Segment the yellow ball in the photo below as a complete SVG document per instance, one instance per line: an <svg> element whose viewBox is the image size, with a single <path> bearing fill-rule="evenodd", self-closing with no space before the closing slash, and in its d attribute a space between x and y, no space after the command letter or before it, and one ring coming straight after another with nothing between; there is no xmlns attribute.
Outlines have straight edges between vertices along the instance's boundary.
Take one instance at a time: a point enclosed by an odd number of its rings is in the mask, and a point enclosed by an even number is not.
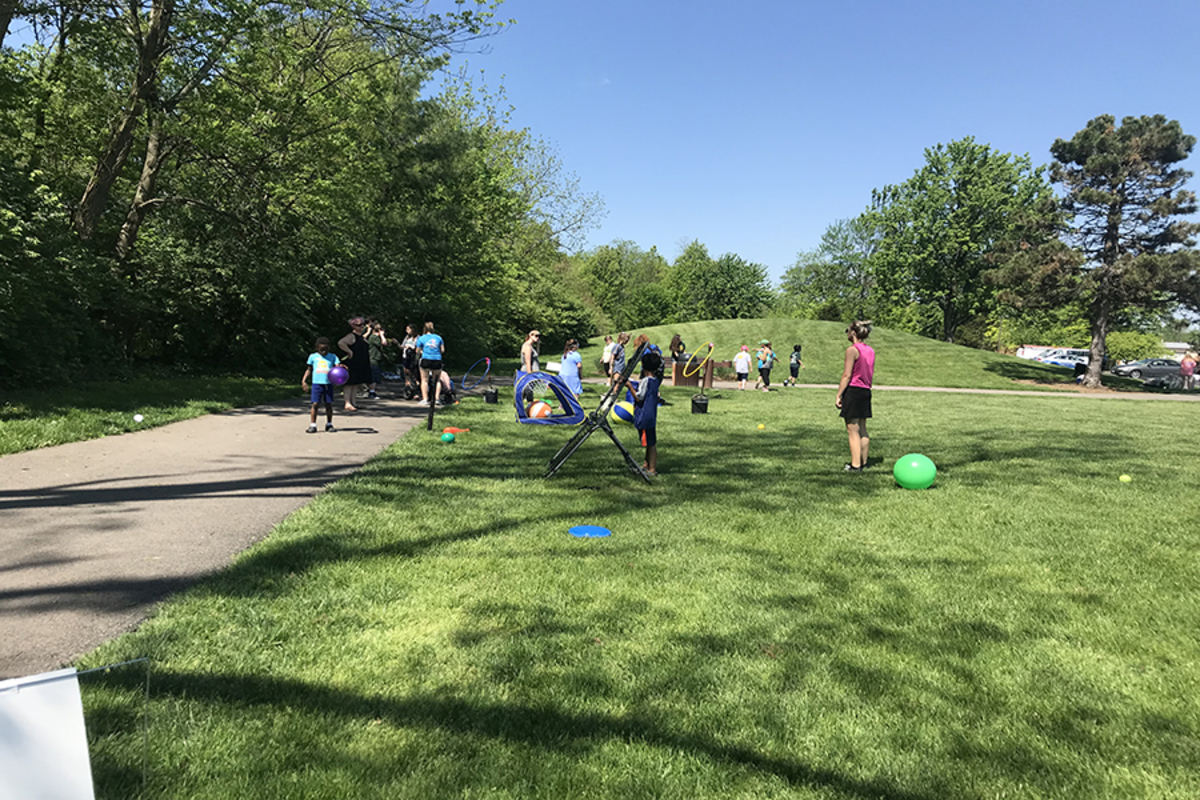
<svg viewBox="0 0 1200 800"><path fill-rule="evenodd" d="M1127 483L1132 481L1131 475L1124 474L1119 477L1119 481Z"/></svg>
<svg viewBox="0 0 1200 800"><path fill-rule="evenodd" d="M760 430L764 430L765 429L765 425L763 424L758 424L757 428Z"/></svg>

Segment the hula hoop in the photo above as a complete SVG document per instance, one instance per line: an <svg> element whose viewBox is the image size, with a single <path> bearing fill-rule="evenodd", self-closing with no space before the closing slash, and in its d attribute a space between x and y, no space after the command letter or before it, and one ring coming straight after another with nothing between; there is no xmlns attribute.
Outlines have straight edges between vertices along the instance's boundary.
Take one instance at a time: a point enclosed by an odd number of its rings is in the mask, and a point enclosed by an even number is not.
<svg viewBox="0 0 1200 800"><path fill-rule="evenodd" d="M477 387L482 381L488 377L492 363L489 357L483 357L476 361L464 374L460 382L461 389L465 392L470 391ZM481 362L486 362L485 369L480 377L469 387L466 385L466 381L473 371Z"/></svg>
<svg viewBox="0 0 1200 800"><path fill-rule="evenodd" d="M690 378L700 373L711 359L712 354L714 350L714 343L707 343L708 351L704 359L697 365L695 369L689 372L689 367L695 359L698 353L694 353L685 364L684 368L682 373L684 377Z"/></svg>

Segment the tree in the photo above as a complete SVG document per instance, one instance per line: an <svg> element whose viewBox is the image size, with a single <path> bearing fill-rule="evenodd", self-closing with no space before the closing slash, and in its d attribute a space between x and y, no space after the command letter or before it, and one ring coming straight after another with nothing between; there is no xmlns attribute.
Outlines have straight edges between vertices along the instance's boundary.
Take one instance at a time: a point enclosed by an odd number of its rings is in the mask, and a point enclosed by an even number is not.
<svg viewBox="0 0 1200 800"><path fill-rule="evenodd" d="M996 308L996 289L984 277L992 266L986 257L994 247L1018 234L1018 224L1039 207L1039 203L1053 193L1040 168L1033 168L1028 156L1016 157L995 151L969 137L925 150L926 164L906 182L873 192L872 208L864 215L869 225L879 231L879 246L869 263L887 302L902 307L913 301L935 308L940 319L936 336L953 343L961 326ZM923 335L933 335L935 330L922 330Z"/></svg>
<svg viewBox="0 0 1200 800"><path fill-rule="evenodd" d="M868 319L873 317L874 287L875 282L870 260L878 246L878 232L864 215L856 218L840 220L829 226L823 234L820 245L814 250L798 254L795 264L784 274L780 286L781 298L786 304L800 308L802 314L819 319L839 320Z"/></svg>
<svg viewBox="0 0 1200 800"><path fill-rule="evenodd" d="M1106 340L1113 314L1124 307L1153 308L1176 302L1196 309L1200 301L1200 255L1191 249L1200 224L1179 219L1197 211L1195 194L1181 188L1192 173L1172 165L1185 160L1195 146L1196 137L1184 134L1179 123L1161 115L1124 118L1119 129L1110 114L1093 119L1068 142L1058 138L1050 149L1056 160L1051 176L1067 190L1062 204L1072 218L1071 241L1085 257L1081 290L1087 298L1091 336L1091 355L1086 384L1099 387Z"/></svg>
<svg viewBox="0 0 1200 800"><path fill-rule="evenodd" d="M687 245L670 270L668 284L674 299L670 320L676 322L716 319L745 318L761 316L771 304L772 295L765 266L748 262L734 254L726 254L715 260L710 257L706 247L697 240Z"/></svg>
<svg viewBox="0 0 1200 800"><path fill-rule="evenodd" d="M599 247L585 255L579 270L586 280L590 294L606 317L611 330L627 330L659 323L670 310L661 304L664 296L662 283L667 271L667 262L653 247L647 252L631 241L619 240Z"/></svg>
<svg viewBox="0 0 1200 800"><path fill-rule="evenodd" d="M1200 309L1200 257L1191 238L1200 225L1181 219L1197 211L1195 194L1181 188L1192 173L1176 166L1190 154L1197 139L1184 134L1179 124L1160 115L1124 118L1118 128L1112 115L1095 117L1070 140L1056 139L1050 150L1056 160L1050 176L1064 187L1060 218L1042 228L1030 227L1031 237L1022 241L996 273L996 280L1019 301L1031 306L1077 301L1085 305L1090 332L1090 362L1085 384L1099 387L1108 334L1125 318L1154 314L1181 306Z"/></svg>

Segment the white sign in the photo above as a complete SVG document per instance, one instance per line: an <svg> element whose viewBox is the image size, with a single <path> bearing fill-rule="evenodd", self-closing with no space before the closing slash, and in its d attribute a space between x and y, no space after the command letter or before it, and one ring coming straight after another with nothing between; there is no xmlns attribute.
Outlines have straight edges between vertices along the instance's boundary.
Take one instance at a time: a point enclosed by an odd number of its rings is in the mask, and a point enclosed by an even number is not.
<svg viewBox="0 0 1200 800"><path fill-rule="evenodd" d="M22 678L0 681L0 800L94 800L93 788L81 697L75 668Z"/></svg>

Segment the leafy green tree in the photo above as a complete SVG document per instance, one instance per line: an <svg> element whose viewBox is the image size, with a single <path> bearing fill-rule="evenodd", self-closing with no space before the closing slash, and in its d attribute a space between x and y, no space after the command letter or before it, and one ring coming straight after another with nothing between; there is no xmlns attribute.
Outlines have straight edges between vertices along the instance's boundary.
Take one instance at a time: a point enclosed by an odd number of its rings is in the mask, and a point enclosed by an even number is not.
<svg viewBox="0 0 1200 800"><path fill-rule="evenodd" d="M874 317L875 281L870 260L878 246L878 234L866 217L861 217L836 221L826 229L816 250L800 253L795 263L783 276L780 287L781 301L801 316L827 320L870 319Z"/></svg>
<svg viewBox="0 0 1200 800"><path fill-rule="evenodd" d="M1179 123L1161 115L1124 118L1118 127L1110 114L1094 118L1070 140L1057 139L1050 149L1056 160L1051 173L1055 182L1063 184L1062 219L1051 228L1036 229L997 270L995 279L1015 298L1031 306L1075 301L1085 305L1089 328L1091 357L1085 383L1098 387L1108 337L1117 322L1132 315L1157 313L1179 307L1200 308L1200 259L1192 238L1200 225L1184 219L1197 211L1195 194L1182 188L1191 173L1177 166L1194 149L1196 137L1184 134Z"/></svg>
<svg viewBox="0 0 1200 800"><path fill-rule="evenodd" d="M591 295L607 319L609 330L629 330L661 322L670 309L661 306L666 294L662 285L669 265L653 246L649 251L642 250L635 242L619 240L607 245L603 245L584 255L580 269Z"/></svg>
<svg viewBox="0 0 1200 800"><path fill-rule="evenodd" d="M715 260L710 257L706 247L696 240L688 244L672 266L669 274L668 287L675 300L669 320L676 322L716 319L747 318L762 316L771 305L772 294L765 266L748 262L734 254L726 254Z"/></svg>
<svg viewBox="0 0 1200 800"><path fill-rule="evenodd" d="M882 300L899 309L913 302L935 309L937 326L918 331L953 343L961 327L996 308L996 289L984 277L992 265L985 256L1000 243L1017 235L1019 223L1053 193L1040 168L1033 168L1028 157L1013 157L967 138L925 150L926 163L908 181L873 192L873 205L865 215L865 224L879 233L878 248L869 260Z"/></svg>

